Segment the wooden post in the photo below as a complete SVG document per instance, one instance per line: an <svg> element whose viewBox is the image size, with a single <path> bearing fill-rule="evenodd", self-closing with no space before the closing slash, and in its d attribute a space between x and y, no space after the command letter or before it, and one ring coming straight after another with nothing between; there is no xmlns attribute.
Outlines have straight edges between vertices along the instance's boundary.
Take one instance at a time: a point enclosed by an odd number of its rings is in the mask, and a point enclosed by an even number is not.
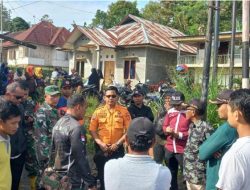
<svg viewBox="0 0 250 190"><path fill-rule="evenodd" d="M210 68L211 54L212 36L213 17L213 1L209 1L208 19L207 26L206 36L205 49L205 55L203 71L202 88L202 95L201 100L204 104L204 107L206 111L207 106L208 88L209 82ZM206 115L205 113L204 119L206 119Z"/></svg>
<svg viewBox="0 0 250 190"><path fill-rule="evenodd" d="M218 59L218 55L219 39L219 31L220 15L220 1L218 0L216 0L216 6L215 4L216 9L215 16L215 24L214 41L214 52L213 61L213 65L212 80L216 80L217 78L217 71Z"/></svg>
<svg viewBox="0 0 250 190"><path fill-rule="evenodd" d="M232 89L233 85L233 78L234 62L234 58L235 46L234 48L235 44L235 40L236 24L236 2L237 1L233 0L232 13L232 26L231 43L230 58L230 62L229 79L229 89Z"/></svg>
<svg viewBox="0 0 250 190"><path fill-rule="evenodd" d="M250 2L247 0L243 0L242 3L242 41L242 88L249 88L249 6Z"/></svg>

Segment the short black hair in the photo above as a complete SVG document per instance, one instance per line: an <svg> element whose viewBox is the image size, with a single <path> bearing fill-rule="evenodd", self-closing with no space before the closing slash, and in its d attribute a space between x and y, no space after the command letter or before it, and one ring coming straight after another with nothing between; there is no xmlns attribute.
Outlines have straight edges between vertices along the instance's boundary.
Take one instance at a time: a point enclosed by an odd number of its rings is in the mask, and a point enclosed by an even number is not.
<svg viewBox="0 0 250 190"><path fill-rule="evenodd" d="M105 94L107 91L115 91L118 96L118 89L114 86L110 86L105 90Z"/></svg>
<svg viewBox="0 0 250 190"><path fill-rule="evenodd" d="M250 123L250 116L249 118L250 112L250 89L241 89L234 91L230 96L229 103L228 103L231 108L233 111L238 110L242 113L244 119L249 125Z"/></svg>
<svg viewBox="0 0 250 190"><path fill-rule="evenodd" d="M5 123L5 121L14 117L16 117L21 116L21 112L17 105L14 104L9 101L5 100L4 98L0 98L0 119L4 121Z"/></svg>
<svg viewBox="0 0 250 190"><path fill-rule="evenodd" d="M80 94L76 94L72 96L67 100L67 107L69 108L73 108L77 105L82 104L84 104L86 101L84 96Z"/></svg>
<svg viewBox="0 0 250 190"><path fill-rule="evenodd" d="M26 91L27 90L29 90L27 82L24 80L19 80L21 81L16 81L14 82L9 84L6 88L6 92L11 92L11 93L15 92L17 88L19 88Z"/></svg>

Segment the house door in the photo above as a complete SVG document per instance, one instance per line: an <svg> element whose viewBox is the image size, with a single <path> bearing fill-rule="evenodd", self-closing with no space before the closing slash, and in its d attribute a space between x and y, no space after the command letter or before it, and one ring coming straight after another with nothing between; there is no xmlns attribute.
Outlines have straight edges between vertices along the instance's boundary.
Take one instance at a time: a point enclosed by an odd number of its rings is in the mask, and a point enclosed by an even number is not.
<svg viewBox="0 0 250 190"><path fill-rule="evenodd" d="M114 61L105 61L104 68L104 78L105 84L111 84L113 79L114 79L114 75L115 63Z"/></svg>
<svg viewBox="0 0 250 190"><path fill-rule="evenodd" d="M84 61L82 60L78 60L76 63L76 70L81 77L84 77Z"/></svg>

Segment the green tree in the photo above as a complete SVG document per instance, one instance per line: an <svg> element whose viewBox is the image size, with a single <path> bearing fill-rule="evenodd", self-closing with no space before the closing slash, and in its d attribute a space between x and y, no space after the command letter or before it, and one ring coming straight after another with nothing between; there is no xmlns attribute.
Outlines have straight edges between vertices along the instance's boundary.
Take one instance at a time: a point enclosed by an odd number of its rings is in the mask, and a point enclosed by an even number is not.
<svg viewBox="0 0 250 190"><path fill-rule="evenodd" d="M11 12L4 6L3 5L3 9L2 13L0 9L1 16L2 14L3 27L3 31L9 31L10 29L11 15L10 16ZM0 5L1 7L1 2Z"/></svg>
<svg viewBox="0 0 250 190"><path fill-rule="evenodd" d="M186 34L191 35L205 34L207 20L208 2L205 0L201 0L199 1L167 1L153 2L149 2L142 11L143 18L165 25L172 27L181 31ZM232 2L228 1L221 1L220 16L220 31L222 32L231 30L231 24ZM241 23L241 15L242 9L241 2L237 2L237 23Z"/></svg>
<svg viewBox="0 0 250 190"><path fill-rule="evenodd" d="M119 0L118 2L112 3L109 6L107 13L104 12L100 10L97 11L95 17L92 21L92 22L91 26L95 27L110 28L118 24L126 15L131 14L136 15L134 16L139 16L140 14L139 10L137 8L137 3L135 0L134 2L126 1Z"/></svg>
<svg viewBox="0 0 250 190"><path fill-rule="evenodd" d="M95 27L106 28L108 27L107 20L107 13L103 11L99 10L98 9L95 15L95 17L96 18L92 19L92 23L91 26Z"/></svg>
<svg viewBox="0 0 250 190"><path fill-rule="evenodd" d="M44 21L48 22L53 23L53 20L48 16L50 15L46 14L44 15L43 15L41 19L40 20L40 21Z"/></svg>
<svg viewBox="0 0 250 190"><path fill-rule="evenodd" d="M25 30L29 28L30 27L28 23L22 18L21 17L18 17L14 18L12 21L11 19L10 26L10 30L11 32L15 32Z"/></svg>

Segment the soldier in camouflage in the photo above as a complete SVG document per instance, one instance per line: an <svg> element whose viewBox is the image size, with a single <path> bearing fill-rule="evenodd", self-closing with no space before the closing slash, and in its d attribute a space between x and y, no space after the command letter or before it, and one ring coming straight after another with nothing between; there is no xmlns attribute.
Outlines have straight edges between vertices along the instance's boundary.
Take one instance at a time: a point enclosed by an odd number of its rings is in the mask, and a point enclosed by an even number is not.
<svg viewBox="0 0 250 190"><path fill-rule="evenodd" d="M184 177L185 181L186 179L187 189L190 190L205 190L205 183L206 165L204 161L199 160L198 155L199 147L212 133L214 129L208 124L204 121L201 120L202 115L205 113L204 107L201 101L197 99L192 99L189 103L187 107L186 118L190 120L191 122L190 126L189 127L189 135L187 143L184 152L184 172L183 170Z"/></svg>
<svg viewBox="0 0 250 190"><path fill-rule="evenodd" d="M36 159L38 163L38 169L39 167L37 179L36 181L37 189L42 189L41 185L40 184L42 175L44 171L47 167L48 165L51 148L52 136L52 130L54 126L59 119L59 115L56 106L58 102L60 94L59 88L54 85L49 86L45 87L45 101L40 107L35 114L34 129L35 148L36 152Z"/></svg>
<svg viewBox="0 0 250 190"><path fill-rule="evenodd" d="M28 90L26 90L24 95L22 104L24 109L24 117L25 133L27 141L27 149L25 161L25 169L27 170L29 179L30 179L30 186L31 190L35 190L35 179L37 175L38 167L36 160L35 148L35 144L33 136L34 132L34 125L33 127L34 121L34 114L36 105L34 101L30 98L32 97L28 97Z"/></svg>

